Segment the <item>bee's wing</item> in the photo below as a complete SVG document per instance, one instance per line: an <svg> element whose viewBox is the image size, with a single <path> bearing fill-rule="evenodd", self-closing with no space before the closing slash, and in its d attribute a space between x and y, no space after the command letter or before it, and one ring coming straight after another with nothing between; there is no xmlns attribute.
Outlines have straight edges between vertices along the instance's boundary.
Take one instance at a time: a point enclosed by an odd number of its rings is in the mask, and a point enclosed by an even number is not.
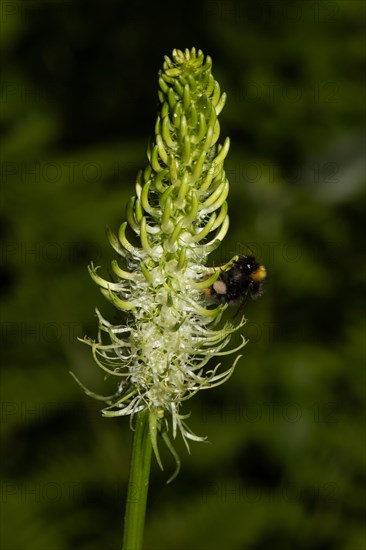
<svg viewBox="0 0 366 550"><path fill-rule="evenodd" d="M245 293L233 318L236 318L239 313L239 312L243 311L244 307L247 302L250 295L250 292L251 286L249 285Z"/></svg>

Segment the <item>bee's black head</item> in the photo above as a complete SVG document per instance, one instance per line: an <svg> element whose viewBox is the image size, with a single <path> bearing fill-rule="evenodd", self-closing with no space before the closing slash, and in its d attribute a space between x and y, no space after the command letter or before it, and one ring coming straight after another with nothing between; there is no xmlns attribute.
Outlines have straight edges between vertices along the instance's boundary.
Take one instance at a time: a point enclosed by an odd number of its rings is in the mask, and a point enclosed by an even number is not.
<svg viewBox="0 0 366 550"><path fill-rule="evenodd" d="M249 275L258 269L259 265L260 265L257 261L255 257L253 255L250 255L246 256L240 256L236 263L236 267L244 274Z"/></svg>

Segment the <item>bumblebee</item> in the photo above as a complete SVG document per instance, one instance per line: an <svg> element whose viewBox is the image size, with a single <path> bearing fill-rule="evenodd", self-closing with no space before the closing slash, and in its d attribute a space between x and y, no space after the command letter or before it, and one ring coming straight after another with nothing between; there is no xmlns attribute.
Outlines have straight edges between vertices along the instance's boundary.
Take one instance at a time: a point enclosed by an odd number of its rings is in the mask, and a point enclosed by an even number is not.
<svg viewBox="0 0 366 550"><path fill-rule="evenodd" d="M244 305L248 297L255 298L261 295L267 274L265 267L258 262L253 255L240 255L237 260L233 262L232 266L229 270L221 272L218 278L209 288L205 289L205 293L214 301L220 304L239 305L239 311Z"/></svg>

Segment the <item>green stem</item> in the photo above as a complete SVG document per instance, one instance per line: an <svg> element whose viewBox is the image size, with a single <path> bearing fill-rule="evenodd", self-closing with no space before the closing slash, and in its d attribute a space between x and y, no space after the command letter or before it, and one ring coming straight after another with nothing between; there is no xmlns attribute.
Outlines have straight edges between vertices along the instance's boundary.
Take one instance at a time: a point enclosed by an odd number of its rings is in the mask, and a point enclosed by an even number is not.
<svg viewBox="0 0 366 550"><path fill-rule="evenodd" d="M126 508L124 533L123 544L123 550L141 550L143 542L145 517L149 480L152 449L151 441L149 432L148 411L143 411L137 414L137 419L132 451Z"/></svg>

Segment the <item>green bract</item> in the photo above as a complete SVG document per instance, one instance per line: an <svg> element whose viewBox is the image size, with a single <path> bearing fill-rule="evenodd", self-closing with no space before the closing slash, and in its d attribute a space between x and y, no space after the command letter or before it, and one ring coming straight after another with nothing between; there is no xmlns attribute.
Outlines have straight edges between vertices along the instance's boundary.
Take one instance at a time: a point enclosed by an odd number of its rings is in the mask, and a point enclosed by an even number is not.
<svg viewBox="0 0 366 550"><path fill-rule="evenodd" d="M93 265L89 268L92 277L108 300L122 312L120 325L112 325L97 312L99 321L99 341L83 340L91 346L96 363L108 374L116 377L118 386L115 395L103 398L86 390L88 394L105 400L108 406L102 411L105 416L131 415L148 409L151 441L160 466L156 437L159 432L178 462L176 454L170 443L169 433L175 438L178 428L187 444L187 439L204 440L188 430L180 405L200 390L211 388L224 382L232 373L238 358L229 370L219 373L219 364L213 367L206 366L213 357L235 352L245 344L244 338L236 350L226 350L231 334L243 324L243 319L236 328L228 323L219 327L219 322L225 306L208 303L203 290L213 284L222 269L230 268L231 263L216 269L206 267L207 256L220 244L228 229L227 198L229 185L222 165L230 147L228 137L221 146L217 144L220 130L218 119L226 98L211 74L212 60L194 49L184 51L174 50L171 59L167 57L159 74L159 92L160 108L155 127L155 135L148 148L148 165L137 177L135 196L129 200L126 211L127 222L122 223L117 236L109 232L110 243L121 259L120 263L113 261L111 266L118 282L110 282L100 277ZM127 232L135 235L138 245L132 244Z"/></svg>

